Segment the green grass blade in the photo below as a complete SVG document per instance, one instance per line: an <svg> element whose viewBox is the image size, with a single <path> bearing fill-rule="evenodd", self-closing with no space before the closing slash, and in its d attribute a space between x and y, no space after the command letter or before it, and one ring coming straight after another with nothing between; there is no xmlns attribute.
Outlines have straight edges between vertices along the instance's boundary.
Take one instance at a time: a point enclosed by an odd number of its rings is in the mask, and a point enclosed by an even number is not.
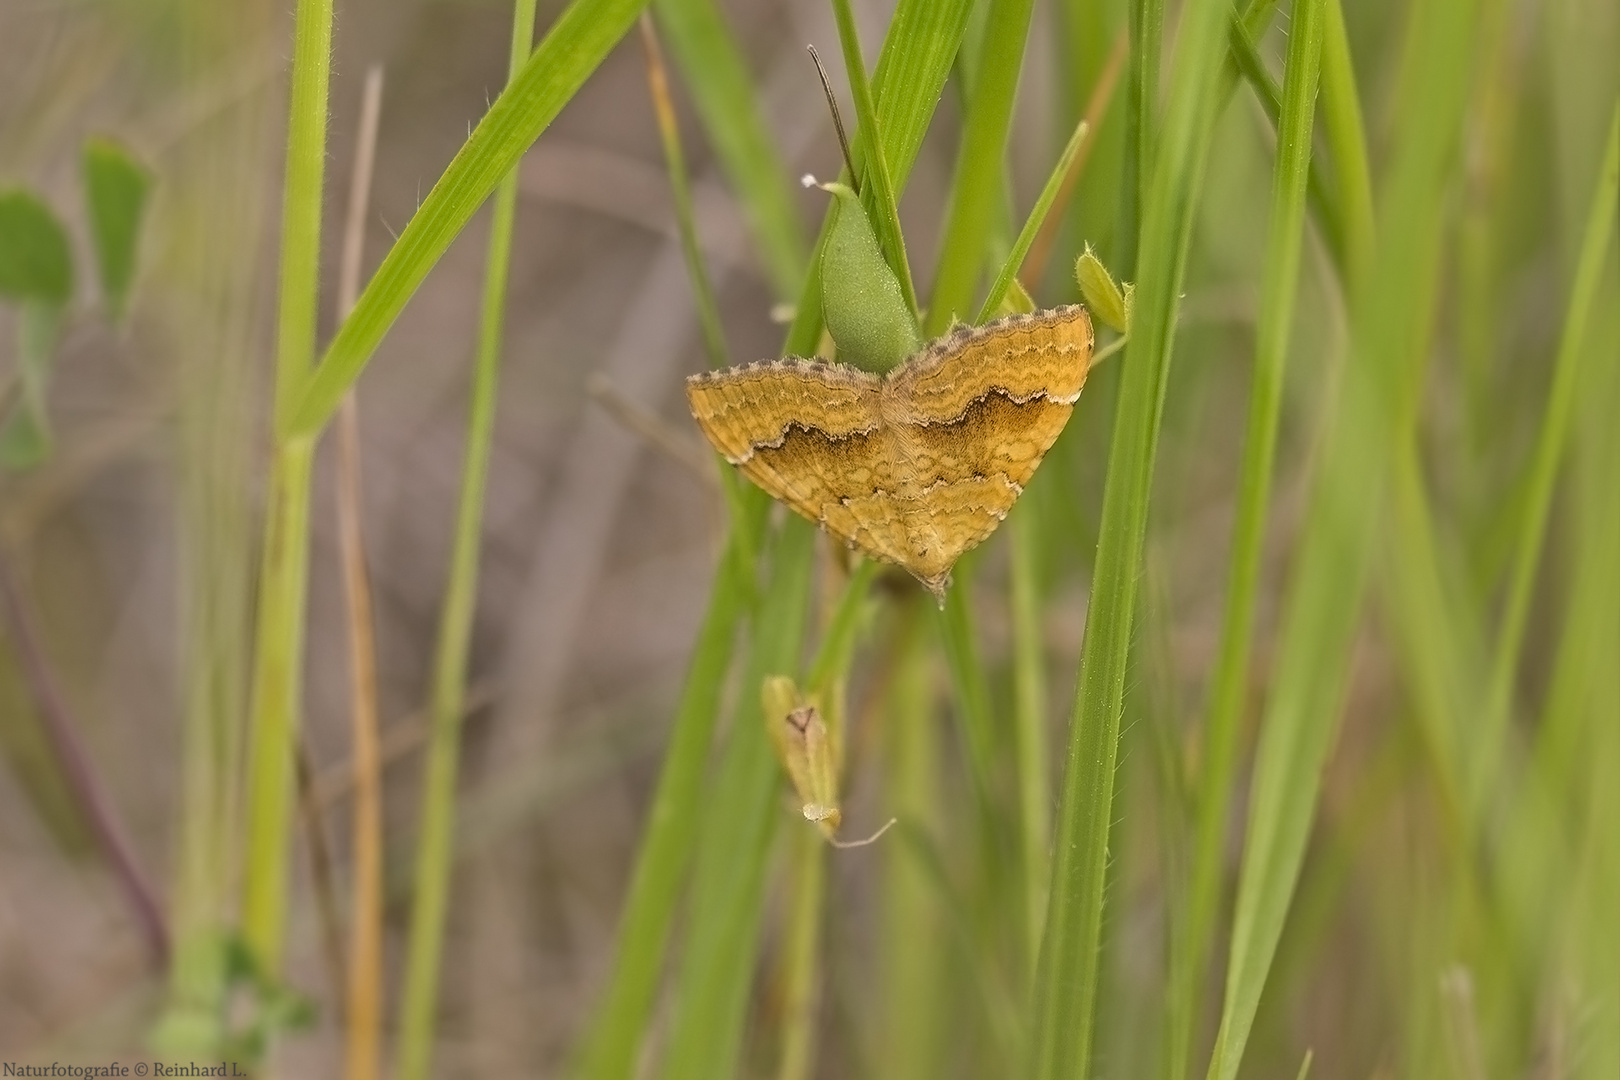
<svg viewBox="0 0 1620 1080"><path fill-rule="evenodd" d="M754 568L734 527L720 564L697 639L616 934L614 967L594 1021L586 1037L574 1075L590 1080L630 1077L633 1073L643 1028L650 1013L683 877L697 842L706 765L737 633L753 584Z"/></svg>
<svg viewBox="0 0 1620 1080"><path fill-rule="evenodd" d="M1283 104L1283 92L1264 65L1244 17L1233 17L1229 30L1229 38L1233 63L1252 89L1271 123L1280 130ZM1316 220L1328 249L1337 256L1343 249L1343 225L1339 217L1338 206L1329 196L1320 158L1313 156L1309 164L1307 178L1309 195ZM1291 26L1289 32L1291 42L1293 31Z"/></svg>
<svg viewBox="0 0 1620 1080"><path fill-rule="evenodd" d="M1374 526L1393 453L1413 427L1438 270L1445 177L1468 84L1468 51L1454 46L1468 37L1473 5L1467 0L1449 0L1414 8L1404 85L1408 107L1398 118L1375 269L1354 285L1353 354L1332 414L1280 631L1272 694L1263 719L1231 945L1223 1015L1209 1076L1226 1080L1236 1076L1302 863L1324 762L1344 695L1349 659L1375 533Z"/></svg>
<svg viewBox="0 0 1620 1080"><path fill-rule="evenodd" d="M1468 643L1456 611L1461 599L1457 590L1447 588L1446 560L1442 555L1433 509L1424 484L1419 448L1413 440L1397 449L1392 477L1390 538L1386 546L1386 571L1381 593L1391 615L1403 675L1410 688L1416 720L1424 739L1437 790L1437 799L1452 827L1460 824L1463 811L1461 748L1481 704L1477 694L1470 694L1469 685L1484 669L1482 652Z"/></svg>
<svg viewBox="0 0 1620 1080"><path fill-rule="evenodd" d="M1185 940L1177 955L1184 963L1172 965L1166 1076L1186 1075L1199 987L1206 985L1212 932L1219 909L1226 823L1235 774L1243 707L1249 682L1252 635L1288 349L1299 270L1321 48L1323 0L1295 0L1281 106L1260 314L1224 614L1205 728L1204 768L1197 789L1191 873L1183 919Z"/></svg>
<svg viewBox="0 0 1620 1080"><path fill-rule="evenodd" d="M1163 44L1164 0L1127 0L1127 19L1129 56L1126 80L1124 174L1121 185L1120 231L1115 268L1124 279L1135 279L1141 221L1158 133L1160 67Z"/></svg>
<svg viewBox="0 0 1620 1080"><path fill-rule="evenodd" d="M728 350L714 290L703 260L697 236L695 214L679 130L657 36L650 19L644 15L641 21L643 43L647 54L649 86L671 186L678 229L711 368L719 369L730 366Z"/></svg>
<svg viewBox="0 0 1620 1080"><path fill-rule="evenodd" d="M1492 789L1504 748L1505 731L1512 711L1515 679L1559 468L1571 424L1587 330L1597 296L1620 197L1620 108L1617 104L1586 225L1555 362L1551 389L1530 464L1530 489L1524 506L1501 626L1497 636L1483 722L1469 776L1471 804L1478 807Z"/></svg>
<svg viewBox="0 0 1620 1080"><path fill-rule="evenodd" d="M862 185L866 205L878 211L871 219L886 261L898 279L904 300L914 317L918 310L917 299L898 217L897 198L877 121L877 112L849 0L832 0L843 56L855 103L858 123L856 142L860 145L866 183Z"/></svg>
<svg viewBox="0 0 1620 1080"><path fill-rule="evenodd" d="M293 791L293 753L299 725L307 577L310 476L314 445L312 439L278 439L272 461L259 588L254 667L249 723L246 862L243 881L243 937L264 972L278 972L287 912L287 884ZM319 274L322 196L333 10L331 0L299 0L297 8L282 213L281 266L274 409L281 416L309 371L314 354Z"/></svg>
<svg viewBox="0 0 1620 1080"><path fill-rule="evenodd" d="M883 564L875 560L862 558L853 569L823 630L821 642L808 670L805 683L812 693L827 695L847 676L869 589Z"/></svg>
<svg viewBox="0 0 1620 1080"><path fill-rule="evenodd" d="M711 0L655 0L654 10L716 154L747 215L775 295L784 300L795 296L801 287L808 250L795 201L794 180L771 138L756 103L758 99L744 60L722 14Z"/></svg>
<svg viewBox="0 0 1620 1080"><path fill-rule="evenodd" d="M1340 0L1327 0L1321 60L1321 124L1325 143L1335 169L1336 187L1344 233L1342 275L1345 283L1361 281L1369 266L1376 235L1370 174L1365 134L1353 64Z"/></svg>
<svg viewBox="0 0 1620 1080"><path fill-rule="evenodd" d="M486 113L416 212L371 279L356 306L342 324L313 375L299 384L296 397L278 408L277 430L284 435L311 435L322 429L422 280L477 210L615 45L628 31L648 0L575 0L560 16L518 74Z"/></svg>
<svg viewBox="0 0 1620 1080"><path fill-rule="evenodd" d="M943 1036L954 994L945 957L938 945L946 931L942 900L926 868L898 837L900 828L937 836L946 789L942 781L934 705L932 657L920 597L898 608L892 633L894 673L883 708L884 802L899 821L896 842L882 844L882 930L877 939L880 1012L871 1026L875 1075L891 1080L936 1080L949 1057Z"/></svg>
<svg viewBox="0 0 1620 1080"><path fill-rule="evenodd" d="M518 191L518 173L515 165L498 187L494 199L468 419L467 438L445 598L441 611L431 680L429 714L431 734L424 767L416 868L408 948L400 1006L397 1069L400 1080L425 1080L431 1069L439 979L453 859L457 777L468 658L476 602L484 502L491 452L511 250ZM532 49L536 0L514 0L508 80L517 76Z"/></svg>
<svg viewBox="0 0 1620 1080"><path fill-rule="evenodd" d="M1006 525L1010 535L1011 608L1013 625L1014 741L1016 747L1020 860L1022 872L1028 972L1033 975L1038 959L1050 878L1051 790L1048 727L1048 696L1040 587L1042 543L1041 523L1035 515L1040 506L1025 492L1022 509Z"/></svg>
<svg viewBox="0 0 1620 1080"><path fill-rule="evenodd" d="M959 562L943 606L937 610L937 622L941 645L960 709L975 792L984 807L988 804L997 735L990 690L976 640L970 600L969 575Z"/></svg>
<svg viewBox="0 0 1620 1080"><path fill-rule="evenodd" d="M792 835L785 839L791 861L789 895L785 934L781 1047L776 1080L811 1080L816 1060L819 1004L823 979L824 928L829 853L833 850L817 829L795 822Z"/></svg>
<svg viewBox="0 0 1620 1080"><path fill-rule="evenodd" d="M660 1076L682 1080L734 1075L740 1053L742 1028L757 944L770 842L781 814L777 804L780 776L763 722L759 690L766 675L797 670L803 637L815 530L796 515L788 519L777 544L771 580L761 604L730 737L704 812L703 832L692 884L685 954L675 984L669 1043Z"/></svg>
<svg viewBox="0 0 1620 1080"><path fill-rule="evenodd" d="M243 432L257 429L249 397L268 347L257 317L269 238L263 222L272 212L277 178L264 167L264 152L283 107L269 87L241 102L219 137L175 149L164 193L174 210L167 273L180 290L217 297L207 312L185 318L186 335L173 349L177 407L173 429L178 532L187 554L175 567L179 578L179 731L169 905L175 938L165 1010L147 1034L154 1052L202 1061L215 1057L225 1042L227 982L226 927L235 923L232 897L240 873L242 748L251 646L254 532L249 461L259 456ZM187 19L177 66L192 75L232 69L255 38L235 19L217 25L195 8Z"/></svg>
<svg viewBox="0 0 1620 1080"><path fill-rule="evenodd" d="M967 0L899 0L872 79L879 131L897 197L902 194L959 48L971 3Z"/></svg>
<svg viewBox="0 0 1620 1080"><path fill-rule="evenodd" d="M1620 681L1613 677L1613 657L1620 654L1620 487L1613 480L1620 468L1620 429L1613 424L1612 405L1620 396L1620 315L1609 309L1586 367L1593 393L1585 412L1578 491L1583 525L1577 557L1581 571L1572 582L1567 635L1560 641L1558 695L1549 692L1543 723L1545 745L1537 756L1549 762L1547 789L1578 796L1568 805L1584 805L1585 814L1576 827L1583 841L1573 864L1583 868L1570 895L1560 948L1561 969L1574 972L1595 1016L1620 1012L1620 930L1611 914L1620 907L1620 786L1613 784L1612 764L1620 755ZM1594 1024L1576 1073L1583 1080L1599 1080L1620 1070L1620 1027ZM1553 890L1562 887L1557 874L1544 879ZM1611 271L1606 282L1611 291L1620 283Z"/></svg>
<svg viewBox="0 0 1620 1080"><path fill-rule="evenodd" d="M1087 125L1083 119L1075 129L1052 171L1013 246L991 286L975 320L975 324L982 324L990 319L1000 306L1044 224L1048 213L1062 188L1087 135Z"/></svg>
<svg viewBox="0 0 1620 1080"><path fill-rule="evenodd" d="M974 91L967 112L931 300L923 329L925 339L939 336L957 319L972 310L972 299L1002 185L1003 163L1034 0L990 0L984 44Z"/></svg>
<svg viewBox="0 0 1620 1080"><path fill-rule="evenodd" d="M1035 1030L1030 1075L1047 1080L1088 1074L1095 1021L1099 951L1116 754L1157 440L1168 374L1191 219L1214 118L1214 90L1224 50L1225 3L1191 0L1183 10L1174 78L1162 139L1153 153L1153 172L1142 223L1135 317L1116 415L1082 663L1054 847L1051 893L1035 991Z"/></svg>
<svg viewBox="0 0 1620 1080"><path fill-rule="evenodd" d="M697 842L702 786L726 674L731 665L738 628L755 592L755 554L768 503L758 492L746 493L724 465L721 476L731 514L730 529L699 634L619 924L614 962L599 1010L582 1043L574 1074L591 1080L631 1076L636 1062L641 1034L651 1010L683 879ZM712 286L699 248L682 147L655 32L645 17L642 24L648 59L649 84L660 129L684 251L713 367L728 365L726 346Z"/></svg>

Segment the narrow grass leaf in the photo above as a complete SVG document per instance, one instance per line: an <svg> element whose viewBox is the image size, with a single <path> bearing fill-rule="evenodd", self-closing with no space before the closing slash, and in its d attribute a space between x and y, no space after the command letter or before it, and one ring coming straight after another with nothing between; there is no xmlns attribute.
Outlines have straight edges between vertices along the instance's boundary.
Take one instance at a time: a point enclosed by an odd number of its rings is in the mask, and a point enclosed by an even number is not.
<svg viewBox="0 0 1620 1080"><path fill-rule="evenodd" d="M1002 267L993 281L975 320L975 324L983 324L999 309L1037 237L1041 235L1048 214L1061 191L1072 184L1074 166L1089 129L1086 121L1082 120L1076 127L1053 169Z"/></svg>
<svg viewBox="0 0 1620 1080"><path fill-rule="evenodd" d="M1612 402L1620 398L1620 319L1611 307L1586 367L1593 393L1585 410L1582 463L1577 490L1581 506L1580 576L1571 583L1569 627L1570 661L1558 680L1562 695L1549 694L1543 721L1549 743L1549 787L1574 797L1567 805L1583 807L1577 826L1583 842L1573 865L1584 868L1568 898L1568 917L1561 921L1559 962L1553 972L1573 971L1583 987L1577 1003L1564 1006L1578 1017L1620 1014L1620 932L1612 913L1620 907L1620 787L1612 783L1612 764L1620 755L1620 681L1613 678L1613 657L1620 654L1620 486L1612 482L1620 468L1620 429L1613 424ZM1620 1071L1620 1027L1593 1022L1587 1029L1577 1073L1581 1080L1599 1080ZM1551 889L1561 888L1558 874L1543 879ZM1607 279L1611 291L1618 282L1611 271Z"/></svg>
<svg viewBox="0 0 1620 1080"><path fill-rule="evenodd" d="M654 10L716 154L737 195L752 228L765 269L777 299L790 299L800 290L808 249L795 201L794 180L770 136L745 61L724 18L713 0L654 0Z"/></svg>
<svg viewBox="0 0 1620 1080"><path fill-rule="evenodd" d="M1414 8L1404 81L1406 108L1399 116L1378 239L1377 267L1354 286L1353 355L1333 409L1280 630L1272 694L1262 722L1231 946L1223 1014L1209 1076L1225 1080L1236 1077L1302 863L1324 762L1344 695L1353 639L1386 475L1399 442L1410 435L1423 371L1438 268L1445 177L1468 84L1468 50L1454 47L1467 39L1473 6L1470 0L1446 0Z"/></svg>
<svg viewBox="0 0 1620 1080"><path fill-rule="evenodd" d="M1264 536L1303 237L1306 189L1312 156L1312 131L1319 72L1324 0L1294 0L1280 119L1249 407L1227 585L1227 596L1205 727L1203 773L1197 785L1191 874L1182 919L1184 942L1174 955L1169 995L1168 1076L1181 1078L1186 1072L1199 988L1207 984L1210 942L1219 907L1228 807L1235 777L1240 726L1249 682L1252 632L1262 561Z"/></svg>
<svg viewBox="0 0 1620 1080"><path fill-rule="evenodd" d="M1530 464L1530 487L1520 520L1519 533L1501 625L1497 636L1482 731L1477 732L1477 751L1469 777L1471 805L1478 807L1492 789L1504 748L1505 733L1512 710L1515 679L1559 468L1571 426L1588 324L1596 301L1620 197L1620 108L1618 104L1610 124L1606 149L1592 199L1554 365L1552 383Z"/></svg>
<svg viewBox="0 0 1620 1080"><path fill-rule="evenodd" d="M1321 65L1321 124L1325 143L1334 167L1336 189L1344 232L1341 275L1346 284L1363 280L1370 262L1375 239L1375 229L1370 166L1355 74L1340 0L1326 0Z"/></svg>
<svg viewBox="0 0 1620 1080"><path fill-rule="evenodd" d="M1260 58L1245 17L1235 15L1230 23L1229 34L1232 61L1244 79L1249 84L1267 117L1280 132L1282 122L1283 92ZM1337 257L1344 247L1343 225L1340 220L1337 203L1330 197L1320 158L1313 156L1308 164L1308 191L1317 223L1327 247ZM1294 30L1290 27L1290 48Z"/></svg>
<svg viewBox="0 0 1620 1080"><path fill-rule="evenodd" d="M521 70L485 114L422 203L369 282L356 307L343 322L312 377L300 381L296 398L278 410L277 430L284 436L315 434L327 423L346 389L354 382L415 290L479 207L632 25L648 0L575 0L559 17Z"/></svg>
<svg viewBox="0 0 1620 1080"><path fill-rule="evenodd" d="M584 1042L574 1074L587 1080L631 1077L641 1043L641 1033L650 1012L684 874L697 843L706 766L737 631L753 589L754 563L745 556L739 529L734 526L722 557L698 634L619 922L612 972L594 1020Z"/></svg>
<svg viewBox="0 0 1620 1080"><path fill-rule="evenodd" d="M1016 747L1020 854L1023 882L1027 970L1032 977L1038 958L1050 879L1051 789L1048 726L1048 697L1040 583L1043 539L1040 520L1034 516L1040 505L1025 492L1020 512L1006 523L1011 540L1010 563L1014 682L1014 742Z"/></svg>
<svg viewBox="0 0 1620 1080"><path fill-rule="evenodd" d="M726 341L711 280L704 264L697 236L695 216L679 129L657 36L650 18L644 14L641 19L642 38L647 58L649 88L670 181L678 229L711 368L720 369L730 365Z"/></svg>
<svg viewBox="0 0 1620 1080"><path fill-rule="evenodd" d="M262 972L278 973L286 918L294 749L298 734L302 685L313 440L277 438L271 463L259 589L247 756L247 846L242 891L244 938ZM299 0L296 11L282 212L279 297L273 409L281 416L307 375L314 356L319 275L322 201L333 10L331 0Z"/></svg>
<svg viewBox="0 0 1620 1080"><path fill-rule="evenodd" d="M341 406L338 424L337 498L338 528L350 658L350 712L354 794L351 815L351 896L344 1004L344 1080L373 1080L378 1075L383 1001L383 942L384 920L382 758L378 702L374 607L363 534L358 409L352 391ZM358 296L364 238L382 97L383 69L377 64L366 71L340 261L337 308L346 313Z"/></svg>
<svg viewBox="0 0 1620 1080"><path fill-rule="evenodd" d="M1055 839L1052 883L1035 992L1035 1026L1029 1075L1049 1080L1089 1074L1097 999L1098 964L1116 756L1155 455L1171 357L1191 219L1214 120L1214 91L1224 44L1221 33L1228 8L1217 0L1190 0L1183 10L1175 70L1162 138L1155 150L1138 254L1139 275L1129 357L1124 366L1109 463L1084 649Z"/></svg>
<svg viewBox="0 0 1620 1080"><path fill-rule="evenodd" d="M969 312L1002 182L1006 145L1034 0L990 0L984 43L974 92L968 107L932 293L924 327L924 338L938 337L957 318Z"/></svg>
<svg viewBox="0 0 1620 1080"><path fill-rule="evenodd" d="M1127 0L1127 25L1129 52L1126 80L1124 173L1121 185L1121 203L1116 268L1125 279L1135 279L1141 223L1158 131L1160 72L1163 38L1164 0Z"/></svg>
<svg viewBox="0 0 1620 1080"><path fill-rule="evenodd" d="M959 955L992 1038L996 1062L1015 1060L1026 1034L1026 1018L1021 1012L1017 997L1007 983L1003 973L981 945L982 931L970 900L952 881L944 852L918 822L902 820L894 829L896 845L904 850L907 861L930 886L930 894L943 910L950 943ZM954 1050L961 1044L954 1039L947 1043Z"/></svg>
<svg viewBox="0 0 1620 1080"><path fill-rule="evenodd" d="M821 993L823 966L822 959L829 852L833 850L816 829L796 823L787 841L790 864L789 910L786 921L782 985L782 1028L777 1080L810 1080L816 1062L818 1005Z"/></svg>
<svg viewBox="0 0 1620 1080"><path fill-rule="evenodd" d="M464 456L445 597L441 610L430 686L429 721L431 732L424 768L410 932L400 1007L397 1069L400 1080L425 1080L431 1069L445 922L449 903L455 830L456 788L468 658L477 596L483 511L491 453L512 238L518 195L518 171L515 163L496 189L486 261ZM532 49L536 0L514 0L509 56L508 86L517 78Z"/></svg>
<svg viewBox="0 0 1620 1080"><path fill-rule="evenodd" d="M691 1080L734 1075L740 1054L742 1030L758 939L770 842L781 814L777 798L781 776L764 726L759 690L766 675L797 670L806 618L815 529L797 516L787 518L774 552L771 580L762 599L730 736L704 811L703 831L691 889L686 948L674 985L669 1042L660 1075L671 1080Z"/></svg>
<svg viewBox="0 0 1620 1080"><path fill-rule="evenodd" d="M822 638L809 668L805 683L812 692L826 694L847 677L854 650L868 591L883 565L875 560L862 558L851 573L842 590L838 601L822 632Z"/></svg>

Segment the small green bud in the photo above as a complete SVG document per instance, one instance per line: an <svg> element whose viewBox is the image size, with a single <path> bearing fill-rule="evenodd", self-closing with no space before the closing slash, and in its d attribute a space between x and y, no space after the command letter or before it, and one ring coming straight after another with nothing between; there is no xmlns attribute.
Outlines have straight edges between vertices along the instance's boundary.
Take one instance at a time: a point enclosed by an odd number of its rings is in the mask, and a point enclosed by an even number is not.
<svg viewBox="0 0 1620 1080"><path fill-rule="evenodd" d="M881 374L897 366L921 349L922 343L916 321L906 303L898 279L885 260L866 214L855 192L843 184L832 183L818 185L837 199L836 215L822 255L822 290L826 326L838 348L839 360Z"/></svg>
<svg viewBox="0 0 1620 1080"><path fill-rule="evenodd" d="M1086 306L1101 322L1123 335L1129 332L1134 286L1127 283L1123 293L1107 269L1088 244L1084 252L1076 261L1076 276Z"/></svg>

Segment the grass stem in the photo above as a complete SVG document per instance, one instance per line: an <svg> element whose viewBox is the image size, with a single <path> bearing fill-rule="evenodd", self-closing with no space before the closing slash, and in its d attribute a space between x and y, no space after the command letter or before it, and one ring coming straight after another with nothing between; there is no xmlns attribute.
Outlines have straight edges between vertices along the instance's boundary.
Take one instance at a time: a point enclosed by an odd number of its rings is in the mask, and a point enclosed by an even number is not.
<svg viewBox="0 0 1620 1080"><path fill-rule="evenodd" d="M352 389L340 407L337 498L340 554L349 628L353 774L352 821L352 890L345 1004L344 1080L373 1080L378 1074L382 1003L383 861L382 758L377 700L375 626L363 531L358 410ZM366 73L344 232L338 287L338 311L346 315L358 297L365 230L383 88L382 67L374 65Z"/></svg>
<svg viewBox="0 0 1620 1080"><path fill-rule="evenodd" d="M263 972L279 972L287 914L289 850L292 824L293 761L301 710L313 439L277 437L273 452L265 522L249 724L246 863L244 867L242 933ZM284 182L274 410L278 432L314 359L333 12L332 0L299 0L296 10L291 94Z"/></svg>
<svg viewBox="0 0 1620 1080"><path fill-rule="evenodd" d="M1034 997L1035 1028L1028 1075L1047 1080L1089 1073L1097 1003L1099 956L1118 741L1155 458L1190 230L1214 118L1214 92L1223 52L1224 3L1190 0L1183 10L1173 80L1162 135L1137 150L1151 168L1136 257L1139 271L1129 362L1124 366L1109 461L1085 641L1054 846L1052 885ZM1151 4L1132 21L1157 26L1163 17L1159 5ZM1139 98L1133 102L1141 113L1147 103ZM1152 82L1134 88L1145 94Z"/></svg>
<svg viewBox="0 0 1620 1080"><path fill-rule="evenodd" d="M431 1068L439 978L452 869L456 787L469 646L477 593L482 516L492 442L510 256L518 190L516 163L495 189L463 466L448 577L431 679L429 720L431 732L424 769L414 890L399 1019L397 1070L401 1080L426 1080ZM518 78L531 54L536 0L514 0L508 85Z"/></svg>

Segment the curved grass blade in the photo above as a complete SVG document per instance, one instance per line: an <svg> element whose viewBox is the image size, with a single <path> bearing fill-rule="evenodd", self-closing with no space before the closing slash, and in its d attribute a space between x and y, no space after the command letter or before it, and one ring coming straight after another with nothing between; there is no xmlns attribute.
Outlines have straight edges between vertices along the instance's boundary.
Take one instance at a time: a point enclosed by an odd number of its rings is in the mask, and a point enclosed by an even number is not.
<svg viewBox="0 0 1620 1080"><path fill-rule="evenodd" d="M278 409L276 429L281 438L312 435L322 429L422 280L497 185L633 24L648 0L575 0L559 17L521 70L486 113L418 209L369 282L354 310L343 322L313 375L302 381Z"/></svg>
<svg viewBox="0 0 1620 1080"><path fill-rule="evenodd" d="M660 1075L673 1080L733 1076L740 1053L743 1018L756 951L770 843L780 816L773 806L781 781L765 727L758 690L767 674L797 670L806 616L815 530L795 515L784 526L773 556L772 576L760 606L730 737L709 794L693 880L685 956L675 981L670 1040Z"/></svg>
<svg viewBox="0 0 1620 1080"><path fill-rule="evenodd" d="M740 540L740 529L734 526L713 585L682 693L616 935L614 968L595 1019L584 1041L575 1075L592 1080L632 1076L639 1048L641 1032L652 1006L681 882L697 842L705 771L737 630L753 590L754 564L743 552L752 545Z"/></svg>
<svg viewBox="0 0 1620 1080"><path fill-rule="evenodd" d="M249 725L246 860L243 882L242 934L262 972L278 973L287 911L287 885L293 790L293 756L300 718L309 536L310 478L314 446L313 439L278 439L271 466L259 591ZM278 414L285 410L309 371L315 348L322 200L333 9L331 0L298 0L283 198L281 263L274 406Z"/></svg>
<svg viewBox="0 0 1620 1080"><path fill-rule="evenodd" d="M756 103L758 96L736 42L713 0L653 0L657 20L691 95L713 149L736 191L756 238L761 257L776 296L784 301L798 294L808 251L795 200L793 180L768 131Z"/></svg>
<svg viewBox="0 0 1620 1080"><path fill-rule="evenodd" d="M1205 985L1211 938L1219 905L1226 821L1236 766L1239 733L1249 677L1252 633L1284 380L1305 223L1305 200L1312 153L1312 131L1321 49L1323 0L1295 0L1279 125L1268 239L1241 477L1232 543L1227 598L1206 723L1204 771L1197 788L1191 873L1183 915L1183 942L1172 953L1166 1076L1180 1077L1186 1074L1198 988Z"/></svg>
<svg viewBox="0 0 1620 1080"><path fill-rule="evenodd" d="M1162 137L1153 153L1153 171L1142 223L1137 291L1129 361L1124 365L1106 486L1085 643L1055 841L1052 883L1035 992L1035 1031L1028 1075L1047 1080L1088 1074L1095 1019L1099 952L1116 755L1155 455L1193 209L1210 140L1227 7L1218 0L1190 0L1183 10L1174 78Z"/></svg>
<svg viewBox="0 0 1620 1080"><path fill-rule="evenodd" d="M953 185L952 198L940 244L941 253L924 330L924 338L936 338L948 328L954 318L968 313L1002 184L1005 150L1034 0L991 0L978 76L966 117Z"/></svg>
<svg viewBox="0 0 1620 1080"><path fill-rule="evenodd" d="M1553 380L1530 465L1530 490L1520 529L1501 626L1496 641L1482 731L1477 733L1478 747L1469 775L1471 804L1477 808L1494 786L1511 709L1516 675L1557 476L1574 411L1587 330L1597 298L1620 196L1620 108L1618 104L1610 124L1609 135L1587 222L1553 370Z"/></svg>
<svg viewBox="0 0 1620 1080"><path fill-rule="evenodd" d="M1395 447L1410 436L1424 364L1439 259L1446 173L1469 80L1469 52L1454 45L1467 39L1475 5L1469 0L1444 0L1414 8L1404 84L1410 106L1399 116L1383 214L1379 222L1377 265L1354 287L1353 356L1334 407L1279 633L1272 695L1263 719L1234 921L1222 1021L1209 1071L1212 1080L1233 1080L1240 1064L1303 861L1323 766L1346 687L1352 642L1375 534L1376 517Z"/></svg>
<svg viewBox="0 0 1620 1080"><path fill-rule="evenodd" d="M482 519L492 445L511 248L518 195L518 171L515 165L496 188L485 269L479 331L470 398L466 444L445 597L440 615L431 681L429 715L431 734L425 763L409 944L399 1018L398 1076L403 1080L426 1080L431 1066L445 923L448 910L455 830L456 792L462 718L465 713L466 677L477 595ZM508 71L509 85L522 69L532 49L536 0L514 0Z"/></svg>
<svg viewBox="0 0 1620 1080"><path fill-rule="evenodd" d="M1019 235L990 288L975 320L975 324L982 324L989 320L1000 307L1036 239L1041 233L1048 213L1062 190L1073 182L1070 173L1088 134L1088 124L1083 118L1075 129L1048 178Z"/></svg>

